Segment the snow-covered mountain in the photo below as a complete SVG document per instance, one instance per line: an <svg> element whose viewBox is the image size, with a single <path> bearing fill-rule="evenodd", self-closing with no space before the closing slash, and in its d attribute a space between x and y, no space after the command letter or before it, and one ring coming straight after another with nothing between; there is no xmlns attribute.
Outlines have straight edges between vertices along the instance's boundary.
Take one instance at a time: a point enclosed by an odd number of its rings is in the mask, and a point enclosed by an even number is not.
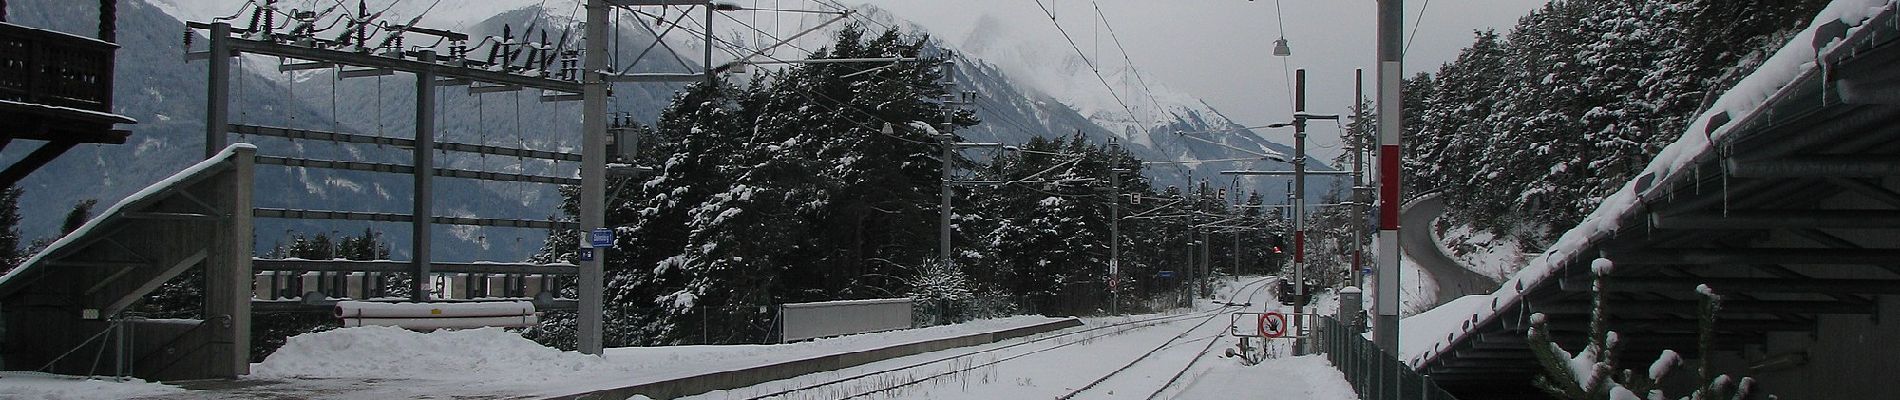
<svg viewBox="0 0 1900 400"><path fill-rule="evenodd" d="M1291 149L1248 132L1196 98L1173 91L1151 78L1115 91L1118 101L1069 48L1038 48L1036 42L1008 40L1012 28L1000 20L988 20L984 28L958 42L937 42L957 57L960 89L979 93L974 109L984 123L958 133L971 141L1022 143L1031 138L1080 134L1100 142L1118 141L1146 160L1191 162L1152 165L1148 172L1162 185L1186 185L1189 174L1223 187L1231 178L1216 175L1228 169L1287 169L1282 162L1208 160L1261 159L1260 154L1292 154ZM54 235L62 214L76 201L93 198L108 204L198 159L201 149L205 65L183 60L183 21L230 14L238 3L171 0L122 1L116 111L140 120L126 145L88 145L75 149L23 182L23 232L28 239ZM327 70L279 74L274 57L247 56L234 83L233 122L407 137L413 125L411 77L337 79ZM578 147L577 103L540 103L532 93L471 95L455 89L441 89L440 140L564 151ZM260 170L259 206L405 213L408 209L407 176L271 167ZM401 2L386 17L404 21L426 9L425 26L447 27L477 35L497 34L506 23L518 32L529 23L562 32L579 12L572 0L514 0L429 7L421 2ZM443 203L437 209L447 215L540 219L552 217L559 198L549 186L442 179L437 184ZM544 231L439 227L440 253L459 260L511 260L540 247ZM74 32L92 32L96 4L46 0L10 1L10 15L15 23ZM255 137L232 138L259 144L261 153L341 160L405 163L407 151ZM572 167L489 156L442 154L438 160L450 167L571 177ZM678 86L646 84L619 87L611 107L650 123ZM266 249L292 232L353 234L365 228L402 232L407 227L366 224L342 229L312 221L260 220L258 232L286 232L258 235L259 247ZM898 25L911 32L930 32L881 9L863 6L852 20L874 29ZM662 47L653 49L635 69L645 71L683 71L672 52ZM1286 178L1253 178L1242 181L1274 200L1283 198ZM650 43L652 34L623 18L617 44ZM698 64L696 36L668 35L685 63ZM1103 75L1111 84L1137 80L1130 69L1103 68ZM822 20L816 17L782 21L784 32L800 30ZM385 234L400 259L407 247L407 234ZM831 40L830 35L812 34L798 46L815 50ZM734 30L721 34L735 42L764 41ZM14 145L0 159L16 160L28 150ZM795 48L775 52L779 58L800 58ZM1327 189L1325 180L1313 179L1309 187ZM733 57L722 52L715 55L716 63ZM728 29L747 29L725 20Z"/></svg>
<svg viewBox="0 0 1900 400"><path fill-rule="evenodd" d="M1291 170L1289 163L1264 160L1262 155L1292 156L1292 146L1275 142L1233 121L1199 98L1170 89L1167 84L1126 65L1122 58L1088 60L1056 36L1053 28L1041 25L1027 26L1019 19L984 16L958 38L947 38L960 33L939 33L886 10L865 4L856 9L873 28L900 27L907 31L932 33L941 47L952 50L960 65L958 80L979 94L974 110L985 123L961 133L972 140L1020 143L1033 136L1081 134L1105 142L1113 138L1145 160L1180 163L1150 165L1148 172L1160 185L1184 185L1190 180L1208 180L1221 187L1234 178L1217 174L1226 170ZM1288 178L1259 177L1240 180L1243 186L1262 192L1270 202L1285 197ZM1319 199L1332 184L1331 178L1308 178L1309 199ZM1317 159L1309 159L1309 170L1333 170Z"/></svg>

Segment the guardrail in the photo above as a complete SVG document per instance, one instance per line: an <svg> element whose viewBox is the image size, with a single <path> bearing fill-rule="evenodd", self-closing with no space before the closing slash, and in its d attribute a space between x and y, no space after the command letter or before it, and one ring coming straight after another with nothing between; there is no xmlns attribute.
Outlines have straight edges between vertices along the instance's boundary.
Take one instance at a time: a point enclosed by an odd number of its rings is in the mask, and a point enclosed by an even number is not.
<svg viewBox="0 0 1900 400"><path fill-rule="evenodd" d="M1334 367L1342 372L1362 400L1456 400L1456 398L1433 383L1428 376L1421 375L1379 348L1363 336L1364 330L1352 325L1345 324L1330 316L1319 316L1317 320L1315 336L1319 338L1319 351L1324 354Z"/></svg>

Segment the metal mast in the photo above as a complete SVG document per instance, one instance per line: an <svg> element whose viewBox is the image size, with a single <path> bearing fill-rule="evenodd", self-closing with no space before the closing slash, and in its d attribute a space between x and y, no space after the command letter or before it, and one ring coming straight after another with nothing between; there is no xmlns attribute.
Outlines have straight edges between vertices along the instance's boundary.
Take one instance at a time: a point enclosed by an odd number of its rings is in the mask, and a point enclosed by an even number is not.
<svg viewBox="0 0 1900 400"><path fill-rule="evenodd" d="M1378 287L1374 294L1377 314L1373 337L1376 344L1391 354L1400 354L1398 347L1400 253L1399 236L1400 169L1402 120L1401 113L1401 85L1403 42L1402 32L1403 0L1378 0L1378 78L1379 170L1379 190L1380 214Z"/></svg>

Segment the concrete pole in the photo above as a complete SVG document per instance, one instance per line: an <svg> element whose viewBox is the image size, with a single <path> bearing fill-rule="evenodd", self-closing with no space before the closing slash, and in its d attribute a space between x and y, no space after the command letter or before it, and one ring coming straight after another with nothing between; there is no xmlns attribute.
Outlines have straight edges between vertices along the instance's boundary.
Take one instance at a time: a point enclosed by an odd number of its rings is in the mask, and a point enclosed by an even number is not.
<svg viewBox="0 0 1900 400"><path fill-rule="evenodd" d="M1240 248L1240 238L1243 231L1235 228L1232 232L1233 240L1232 255L1232 268L1233 272L1232 276L1237 279L1239 275L1241 253ZM1238 179L1236 179L1231 188L1233 195L1233 202L1236 214L1240 213L1239 207L1242 203Z"/></svg>
<svg viewBox="0 0 1900 400"><path fill-rule="evenodd" d="M1399 284L1401 252L1399 242L1400 170L1402 119L1402 98L1401 89L1403 41L1402 32L1403 0L1378 0L1379 15L1378 20L1378 102L1379 144L1380 215L1378 287L1374 294L1376 310L1378 315L1373 337L1375 343L1390 354L1399 354Z"/></svg>
<svg viewBox="0 0 1900 400"><path fill-rule="evenodd" d="M604 215L605 201L604 195L606 150L607 86L602 75L607 68L608 13L610 5L604 0L589 0L586 6L586 14L582 80L583 109L582 114L582 166L580 172L582 183L579 197L581 240L584 244L593 229L605 227ZM582 260L579 265L577 332L577 350L585 354L601 355L603 348L602 340L604 251L583 246L580 251L595 253L591 260ZM713 89L709 69L708 88Z"/></svg>
<svg viewBox="0 0 1900 400"><path fill-rule="evenodd" d="M413 175L412 232L413 274L411 300L417 302L428 302L431 272L432 217L432 181L434 169L433 155L436 103L435 87L436 73L431 69L424 69L416 73L416 101L413 164L415 171ZM432 64L436 62L436 55L433 50L422 50L419 58L422 62Z"/></svg>
<svg viewBox="0 0 1900 400"><path fill-rule="evenodd" d="M1364 250L1365 230L1368 219L1368 198L1363 191L1365 185L1363 163L1367 144L1363 121L1357 121L1364 115L1363 92L1363 69L1355 69L1355 102L1354 107L1355 129L1346 134L1352 135L1352 140L1348 142L1351 146L1353 167L1352 178L1353 207L1356 216L1352 228L1352 239L1353 251L1351 263L1352 269L1349 274L1349 286L1364 287L1361 280L1365 275L1361 273Z"/></svg>
<svg viewBox="0 0 1900 400"><path fill-rule="evenodd" d="M218 154L227 144L227 137L229 106L229 94L232 52L226 42L230 34L230 23L216 22L211 25L209 43L207 94L205 146L203 158L208 159Z"/></svg>
<svg viewBox="0 0 1900 400"><path fill-rule="evenodd" d="M942 64L945 93L943 100L944 115L939 135L939 142L941 147L940 222L940 240L939 257L946 269L954 268L955 264L951 255L952 225L952 175L954 151L952 128L954 127L955 73L954 62L947 59Z"/></svg>
<svg viewBox="0 0 1900 400"><path fill-rule="evenodd" d="M704 50L703 57L704 69L709 87L715 84L715 76L713 75L712 56L714 33L712 26L717 8L710 0L705 5L705 15ZM605 33L600 36L589 36L592 37L607 37ZM604 55L604 40L601 48ZM603 67L595 70L603 70L607 67ZM607 6L602 5L603 8Z"/></svg>
<svg viewBox="0 0 1900 400"><path fill-rule="evenodd" d="M1307 290L1304 274L1305 270L1306 190L1305 174L1307 154L1305 147L1305 119L1302 115L1305 111L1305 81L1306 71L1298 68L1295 72L1295 116L1294 120L1295 136L1295 152L1293 162L1293 178L1294 266L1294 289L1295 300L1292 311L1297 315L1304 312L1304 306ZM1303 319L1295 316L1294 320L1295 332L1301 332Z"/></svg>
<svg viewBox="0 0 1900 400"><path fill-rule="evenodd" d="M1118 290L1119 278L1119 247L1120 242L1119 225L1119 214L1121 198L1121 182L1118 162L1110 162L1108 171L1111 187L1110 221L1111 235L1110 241L1111 255L1109 262L1109 280L1118 284L1110 286L1111 295L1110 314L1114 315L1118 314L1119 294ZM1113 160L1118 160L1119 148L1118 144L1111 142L1110 146L1113 150L1109 156Z"/></svg>
<svg viewBox="0 0 1900 400"><path fill-rule="evenodd" d="M1199 246L1200 257L1197 283L1200 287L1201 295L1205 298L1212 298L1209 282L1212 277L1211 254L1211 233L1204 224L1198 224L1195 228L1200 235ZM1201 183L1201 196L1203 200L1208 191L1206 183ZM1211 215L1208 219L1209 224L1217 220Z"/></svg>

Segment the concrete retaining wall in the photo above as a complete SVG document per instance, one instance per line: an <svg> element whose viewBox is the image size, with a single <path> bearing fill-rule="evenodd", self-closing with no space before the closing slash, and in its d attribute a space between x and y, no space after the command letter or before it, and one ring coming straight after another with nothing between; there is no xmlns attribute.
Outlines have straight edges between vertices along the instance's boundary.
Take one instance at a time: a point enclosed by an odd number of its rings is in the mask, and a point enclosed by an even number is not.
<svg viewBox="0 0 1900 400"><path fill-rule="evenodd" d="M812 357L745 369L716 372L700 375L609 389L547 397L551 400L584 399L625 399L635 395L642 395L657 399L669 399L714 391L740 388L820 372L841 369L889 359L961 347L966 347L1074 327L1083 325L1078 319L1070 318L1035 325L994 332L978 333L934 340L893 345L874 349Z"/></svg>

